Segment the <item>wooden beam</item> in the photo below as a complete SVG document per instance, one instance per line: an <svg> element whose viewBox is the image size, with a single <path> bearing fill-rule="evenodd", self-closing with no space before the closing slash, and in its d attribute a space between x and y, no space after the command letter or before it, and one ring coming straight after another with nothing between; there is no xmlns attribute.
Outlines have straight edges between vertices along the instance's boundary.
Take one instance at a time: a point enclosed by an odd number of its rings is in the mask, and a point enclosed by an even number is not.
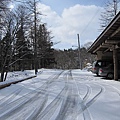
<svg viewBox="0 0 120 120"><path fill-rule="evenodd" d="M98 51L100 50L98 49L104 48L108 49L104 51L107 52L108 50L112 51L113 51L114 46L113 48L114 44L115 45L115 49L116 49L120 48L117 44L120 43L118 41L114 41L110 40L111 41L107 40L100 45L98 46L100 47L98 47L92 52L95 53Z"/></svg>
<svg viewBox="0 0 120 120"><path fill-rule="evenodd" d="M100 46L96 48L93 52L94 53L96 53L100 48Z"/></svg>
<svg viewBox="0 0 120 120"><path fill-rule="evenodd" d="M110 47L112 45L107 43L105 43L105 42L101 44L101 46L106 47Z"/></svg>
<svg viewBox="0 0 120 120"><path fill-rule="evenodd" d="M116 50L114 45L113 53L113 57L114 69L114 80L118 80L118 63L117 50Z"/></svg>
<svg viewBox="0 0 120 120"><path fill-rule="evenodd" d="M108 44L116 44L120 43L120 41L112 40L105 40L105 43Z"/></svg>
<svg viewBox="0 0 120 120"><path fill-rule="evenodd" d="M100 48L109 48L111 46L109 45L105 44L107 45L103 44L105 45L100 45Z"/></svg>
<svg viewBox="0 0 120 120"><path fill-rule="evenodd" d="M107 48L103 53L108 52L110 49L111 48Z"/></svg>
<svg viewBox="0 0 120 120"><path fill-rule="evenodd" d="M114 36L120 31L120 27L118 27L112 34L110 37L113 37Z"/></svg>
<svg viewBox="0 0 120 120"><path fill-rule="evenodd" d="M109 46L104 45L100 45L100 46L96 48L93 52L93 53L97 53L95 52L99 51L99 49L104 48L109 48Z"/></svg>

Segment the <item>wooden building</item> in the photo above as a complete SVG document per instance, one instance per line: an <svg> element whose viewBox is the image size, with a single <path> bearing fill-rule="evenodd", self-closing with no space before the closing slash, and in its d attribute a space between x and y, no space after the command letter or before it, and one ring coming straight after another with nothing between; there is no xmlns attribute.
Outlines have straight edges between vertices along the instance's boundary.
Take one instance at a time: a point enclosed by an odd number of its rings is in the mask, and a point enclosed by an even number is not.
<svg viewBox="0 0 120 120"><path fill-rule="evenodd" d="M114 79L117 80L118 80L118 63L120 59L120 11L113 19L109 24L98 37L90 47L88 51L89 52L92 54L96 54L98 59L113 59L114 67Z"/></svg>

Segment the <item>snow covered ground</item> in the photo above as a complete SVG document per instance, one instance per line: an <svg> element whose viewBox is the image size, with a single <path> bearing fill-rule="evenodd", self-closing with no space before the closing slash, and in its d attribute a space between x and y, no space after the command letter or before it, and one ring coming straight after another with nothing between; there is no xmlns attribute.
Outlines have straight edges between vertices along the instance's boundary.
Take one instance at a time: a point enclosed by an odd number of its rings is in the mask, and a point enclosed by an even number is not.
<svg viewBox="0 0 120 120"><path fill-rule="evenodd" d="M120 120L120 113L119 115L120 107L120 83L116 81L110 80L106 80L102 78L96 76L90 72L78 70L70 70L44 69L40 69L38 73L37 77L21 82L22 83L13 84L10 86L0 90L0 120ZM10 80L14 81L25 77L34 75L34 71L26 71L24 72L20 72L10 73L8 78L7 81L11 81Z"/></svg>

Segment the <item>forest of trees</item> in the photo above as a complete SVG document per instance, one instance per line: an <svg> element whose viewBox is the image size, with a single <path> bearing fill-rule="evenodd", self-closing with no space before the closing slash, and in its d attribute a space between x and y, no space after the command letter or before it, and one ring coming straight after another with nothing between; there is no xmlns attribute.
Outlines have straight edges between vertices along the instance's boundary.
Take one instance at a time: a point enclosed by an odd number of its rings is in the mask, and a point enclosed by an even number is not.
<svg viewBox="0 0 120 120"><path fill-rule="evenodd" d="M94 59L95 61L95 56L94 56L87 52L87 49L84 47L83 46L80 50L81 54L80 61L81 59L81 63L82 67L81 65L82 68L80 68L78 54L78 49L73 50L72 48L67 50L62 51L62 50L57 51L56 50L54 54L56 55L55 59L57 62L57 64L53 65L56 67L54 68L63 69L81 69L85 68L87 63L93 63ZM63 58L65 59L62 59Z"/></svg>
<svg viewBox="0 0 120 120"><path fill-rule="evenodd" d="M50 31L47 30L47 25L40 22L40 17L42 14L37 12L37 2L40 2L36 0L29 0L23 3L21 2L16 2L17 6L12 11L8 6L10 1L8 0L1 0L0 3L0 52L0 68L1 76L0 81L5 81L8 72L11 71L20 70L31 69L35 69L37 73L37 69L43 67L47 67L52 63L56 60L55 59L53 55L53 49L51 48L53 43L51 41Z"/></svg>

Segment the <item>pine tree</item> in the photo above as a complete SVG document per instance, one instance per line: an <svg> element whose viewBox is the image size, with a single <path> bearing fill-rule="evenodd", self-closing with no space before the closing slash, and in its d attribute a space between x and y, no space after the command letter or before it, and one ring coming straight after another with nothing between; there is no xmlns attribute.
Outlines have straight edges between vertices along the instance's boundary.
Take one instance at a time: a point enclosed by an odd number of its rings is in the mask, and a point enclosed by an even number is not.
<svg viewBox="0 0 120 120"><path fill-rule="evenodd" d="M50 33L47 29L45 24L41 24L43 25L40 25L38 30L37 33L37 51L39 59L40 65L42 67L48 67L53 61L54 63L54 51L53 53L54 49L51 48L52 44L51 40Z"/></svg>
<svg viewBox="0 0 120 120"><path fill-rule="evenodd" d="M22 58L17 62L19 62L18 65L19 69L17 70L24 70L24 60L26 56L25 54L27 53L29 49L27 47L27 41L25 41L25 38L23 28L21 27L16 34L16 46L15 44L16 50L16 57L17 59Z"/></svg>

